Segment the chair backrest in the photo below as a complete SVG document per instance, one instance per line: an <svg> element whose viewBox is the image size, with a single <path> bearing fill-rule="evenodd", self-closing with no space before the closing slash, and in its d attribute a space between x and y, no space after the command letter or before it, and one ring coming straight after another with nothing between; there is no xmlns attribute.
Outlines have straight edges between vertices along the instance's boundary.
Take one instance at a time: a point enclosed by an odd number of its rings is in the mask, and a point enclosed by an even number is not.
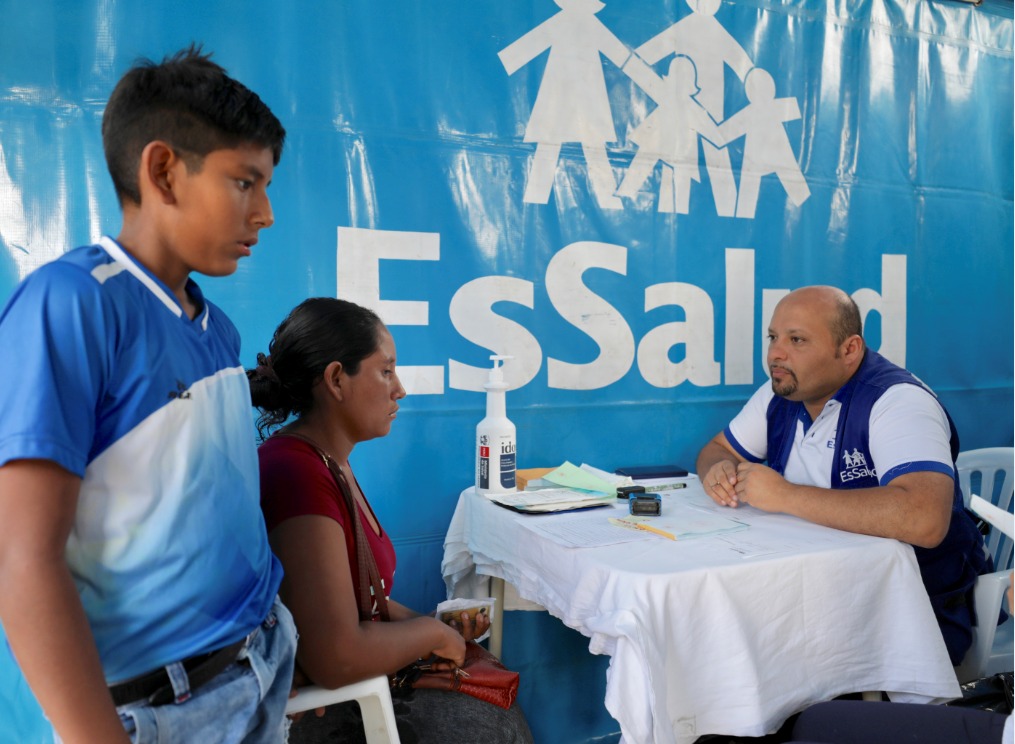
<svg viewBox="0 0 1015 744"><path fill-rule="evenodd" d="M958 476L967 508L971 495L976 494L1006 511L1012 512L1012 501L1015 484L1015 447L993 447L961 452L957 458ZM996 529L991 529L985 540L987 550L993 557L996 570L1012 569L1012 541Z"/></svg>

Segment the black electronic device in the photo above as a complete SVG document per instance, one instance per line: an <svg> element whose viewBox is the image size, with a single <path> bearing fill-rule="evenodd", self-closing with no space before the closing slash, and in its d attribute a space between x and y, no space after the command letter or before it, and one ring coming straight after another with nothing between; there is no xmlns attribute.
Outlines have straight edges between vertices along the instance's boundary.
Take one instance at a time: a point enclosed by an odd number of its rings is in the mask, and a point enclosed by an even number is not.
<svg viewBox="0 0 1015 744"><path fill-rule="evenodd" d="M628 486L621 486L617 488L617 498L627 499L633 495L640 494L644 494L646 491L645 487L640 485L630 485Z"/></svg>
<svg viewBox="0 0 1015 744"><path fill-rule="evenodd" d="M661 499L659 495L655 493L636 493L631 495L629 502L629 512L631 515L654 516L661 516Z"/></svg>

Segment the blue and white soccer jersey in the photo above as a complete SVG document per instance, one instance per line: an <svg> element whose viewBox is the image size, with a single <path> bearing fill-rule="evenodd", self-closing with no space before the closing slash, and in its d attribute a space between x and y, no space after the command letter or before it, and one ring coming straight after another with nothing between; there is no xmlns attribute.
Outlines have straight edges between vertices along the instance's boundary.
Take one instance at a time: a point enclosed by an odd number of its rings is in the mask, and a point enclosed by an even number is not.
<svg viewBox="0 0 1015 744"><path fill-rule="evenodd" d="M44 266L22 281L0 317L0 345L8 359L0 385L0 464L23 458L49 459L83 478L75 522L67 546L67 558L96 641L108 683L123 681L163 665L236 642L257 627L270 610L281 579L281 567L269 549L259 505L258 467L246 377L238 359L239 335L222 311L205 301L192 281L188 291L203 309L193 321L186 316L170 291L112 240L104 237L99 244L79 248Z"/></svg>
<svg viewBox="0 0 1015 744"><path fill-rule="evenodd" d="M953 476L949 424L944 410L931 393L914 384L898 384L889 387L873 406L870 417L870 445L873 462L867 463L862 453L845 452L836 467L844 483L869 469L877 475L879 484L883 486L904 472L929 471ZM812 423L803 406L795 428L793 445L783 476L792 483L830 489L836 438L841 403L833 397ZM771 385L767 384L758 389L724 432L733 447L743 457L756 463L767 460L768 407L774 396Z"/></svg>

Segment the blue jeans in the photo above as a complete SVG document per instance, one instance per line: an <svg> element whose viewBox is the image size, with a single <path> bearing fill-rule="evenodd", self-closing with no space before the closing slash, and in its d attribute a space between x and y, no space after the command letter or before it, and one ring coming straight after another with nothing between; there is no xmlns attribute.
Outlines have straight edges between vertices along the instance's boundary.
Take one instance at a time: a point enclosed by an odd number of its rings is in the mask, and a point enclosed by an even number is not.
<svg viewBox="0 0 1015 744"><path fill-rule="evenodd" d="M295 626L289 612L278 599L263 624L251 633L237 660L212 680L198 689L183 703L152 706L144 700L122 706L117 709L126 730L135 744L191 744L195 742L223 744L279 744L285 741L287 725L284 710L290 692L296 642Z"/></svg>
<svg viewBox="0 0 1015 744"><path fill-rule="evenodd" d="M805 710L794 724L791 744L892 744L903 741L916 744L1001 744L1007 714L958 706L871 702L851 700L834 700L821 703Z"/></svg>

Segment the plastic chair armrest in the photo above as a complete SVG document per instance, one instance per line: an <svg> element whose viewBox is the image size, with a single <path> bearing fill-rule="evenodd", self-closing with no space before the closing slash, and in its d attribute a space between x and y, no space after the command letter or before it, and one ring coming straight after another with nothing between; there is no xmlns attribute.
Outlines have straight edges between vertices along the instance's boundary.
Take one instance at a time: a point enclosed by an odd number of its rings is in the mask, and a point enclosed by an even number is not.
<svg viewBox="0 0 1015 744"><path fill-rule="evenodd" d="M285 713L290 714L305 711L338 703L361 699L371 695L386 695L390 702L390 691L388 679L383 675L333 689L312 685L298 688L297 695L288 700Z"/></svg>

